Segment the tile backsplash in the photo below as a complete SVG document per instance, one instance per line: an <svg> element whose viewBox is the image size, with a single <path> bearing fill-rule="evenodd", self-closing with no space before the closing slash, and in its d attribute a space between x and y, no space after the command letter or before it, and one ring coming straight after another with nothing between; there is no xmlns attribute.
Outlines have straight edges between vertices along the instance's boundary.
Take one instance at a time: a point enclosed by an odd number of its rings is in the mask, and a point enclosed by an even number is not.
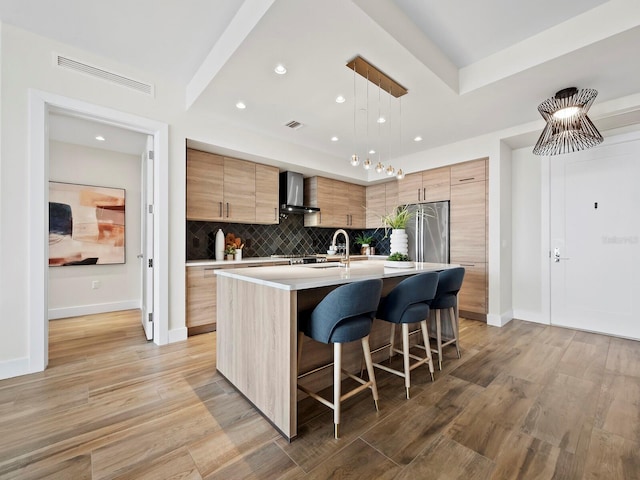
<svg viewBox="0 0 640 480"><path fill-rule="evenodd" d="M278 225L243 224L235 223L207 222L186 220L186 260L194 260L211 259L215 257L215 235L219 228L226 234L233 233L236 237L240 237L245 245L243 249L243 257L266 257L276 254L280 255L289 254L311 254L326 253L336 229L332 228L304 227L304 215L291 215L281 219ZM374 236L376 240L373 245L376 249L376 254L389 254L390 243L383 229L376 230L370 229L344 229L348 232L350 239L350 253L359 253L359 246L354 243L354 237L364 232ZM343 237L339 236L338 243L343 243Z"/></svg>

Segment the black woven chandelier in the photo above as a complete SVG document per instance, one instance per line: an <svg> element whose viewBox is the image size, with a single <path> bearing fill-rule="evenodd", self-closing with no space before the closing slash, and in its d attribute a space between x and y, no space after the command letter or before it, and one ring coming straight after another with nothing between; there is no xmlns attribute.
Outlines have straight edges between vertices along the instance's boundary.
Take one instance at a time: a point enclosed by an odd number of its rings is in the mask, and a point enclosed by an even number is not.
<svg viewBox="0 0 640 480"><path fill-rule="evenodd" d="M586 89L578 90L575 86L558 91L554 97L547 99L538 106L538 110L547 123L533 150L535 155L553 155L569 153L590 148L600 144L604 139L593 123L588 117L587 113L597 95L597 91L593 89Z"/></svg>

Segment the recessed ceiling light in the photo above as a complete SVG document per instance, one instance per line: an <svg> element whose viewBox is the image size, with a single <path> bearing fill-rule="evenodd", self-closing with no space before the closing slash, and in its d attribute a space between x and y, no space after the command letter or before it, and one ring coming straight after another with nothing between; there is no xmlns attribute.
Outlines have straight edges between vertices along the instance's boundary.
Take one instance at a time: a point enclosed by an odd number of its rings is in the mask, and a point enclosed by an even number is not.
<svg viewBox="0 0 640 480"><path fill-rule="evenodd" d="M239 109L244 109L246 108L246 104L240 101L236 103L236 107Z"/></svg>
<svg viewBox="0 0 640 480"><path fill-rule="evenodd" d="M369 149L369 154L373 155L374 154L377 152L373 149L371 149L370 151Z"/></svg>
<svg viewBox="0 0 640 480"><path fill-rule="evenodd" d="M415 138L414 136L414 141L417 142L418 142L422 141L422 137L420 136L416 136Z"/></svg>
<svg viewBox="0 0 640 480"><path fill-rule="evenodd" d="M287 70L284 65L280 64L279 64L275 67L274 72L280 75L284 75L287 71Z"/></svg>
<svg viewBox="0 0 640 480"><path fill-rule="evenodd" d="M332 136L334 137L331 137L331 141L334 142L336 142L340 139L336 136Z"/></svg>
<svg viewBox="0 0 640 480"><path fill-rule="evenodd" d="M340 95L337 97L336 98L336 103L344 103L346 99L345 98L344 96Z"/></svg>
<svg viewBox="0 0 640 480"><path fill-rule="evenodd" d="M99 135L94 138L98 141L104 141L106 140L103 136Z"/></svg>
<svg viewBox="0 0 640 480"><path fill-rule="evenodd" d="M381 124L386 122L386 119L384 117L380 117L376 120L378 121L376 122Z"/></svg>

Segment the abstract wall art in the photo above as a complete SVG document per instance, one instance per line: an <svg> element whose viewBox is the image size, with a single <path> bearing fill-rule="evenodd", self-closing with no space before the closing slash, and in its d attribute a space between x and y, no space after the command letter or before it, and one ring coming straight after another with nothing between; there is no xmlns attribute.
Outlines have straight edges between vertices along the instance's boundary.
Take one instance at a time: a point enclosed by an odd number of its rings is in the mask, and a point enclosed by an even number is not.
<svg viewBox="0 0 640 480"><path fill-rule="evenodd" d="M49 266L87 265L102 264L125 264L125 189L54 182L49 182Z"/></svg>

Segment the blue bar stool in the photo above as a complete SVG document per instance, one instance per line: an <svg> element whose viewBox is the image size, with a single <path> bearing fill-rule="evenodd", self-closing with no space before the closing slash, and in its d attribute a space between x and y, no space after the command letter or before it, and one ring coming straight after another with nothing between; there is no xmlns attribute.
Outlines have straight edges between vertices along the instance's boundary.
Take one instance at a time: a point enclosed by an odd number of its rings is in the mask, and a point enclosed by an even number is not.
<svg viewBox="0 0 640 480"><path fill-rule="evenodd" d="M438 353L439 367L442 371L442 348L451 344L455 344L458 358L460 358L459 339L459 324L458 319L457 296L463 282L465 271L464 267L457 267L451 269L440 271L439 276L438 285L435 297L430 303L431 309L435 311L436 337L437 349L432 349L433 353ZM442 325L442 321L441 314L442 310L447 310L450 323L447 330L451 337L445 338L443 344Z"/></svg>
<svg viewBox="0 0 640 480"><path fill-rule="evenodd" d="M375 279L355 282L341 286L331 291L309 314L301 313L299 317L298 350L298 369L300 364L304 335L325 344L334 343L334 358L333 403L298 383L298 388L316 400L334 410L334 437L339 439L340 411L341 402L365 389L371 388L376 409L378 409L378 395L369 344L369 336L376 310L378 306L382 289L382 280ZM342 353L342 343L361 340L365 360L369 377L367 381L342 369L341 363ZM343 395L341 391L341 379L342 373L362 384ZM298 375L299 379L307 374ZM320 368L330 367L330 364Z"/></svg>
<svg viewBox="0 0 640 480"><path fill-rule="evenodd" d="M374 351L373 353L389 347L389 359L395 353L403 354L404 370L400 371L374 362L374 366L399 376L405 379L406 396L409 400L410 380L410 371L428 362L428 367L433 381L434 368L429 343L429 335L427 329L427 320L429 316L429 302L434 298L438 282L438 272L427 272L404 279L385 297L381 301L375 318L391 323L391 330L390 343ZM420 322L423 339L426 346L424 358L409 353L409 334L417 333L421 330L409 331L409 324ZM395 327L397 323L402 325L402 350L394 348ZM411 365L410 359L418 360Z"/></svg>

